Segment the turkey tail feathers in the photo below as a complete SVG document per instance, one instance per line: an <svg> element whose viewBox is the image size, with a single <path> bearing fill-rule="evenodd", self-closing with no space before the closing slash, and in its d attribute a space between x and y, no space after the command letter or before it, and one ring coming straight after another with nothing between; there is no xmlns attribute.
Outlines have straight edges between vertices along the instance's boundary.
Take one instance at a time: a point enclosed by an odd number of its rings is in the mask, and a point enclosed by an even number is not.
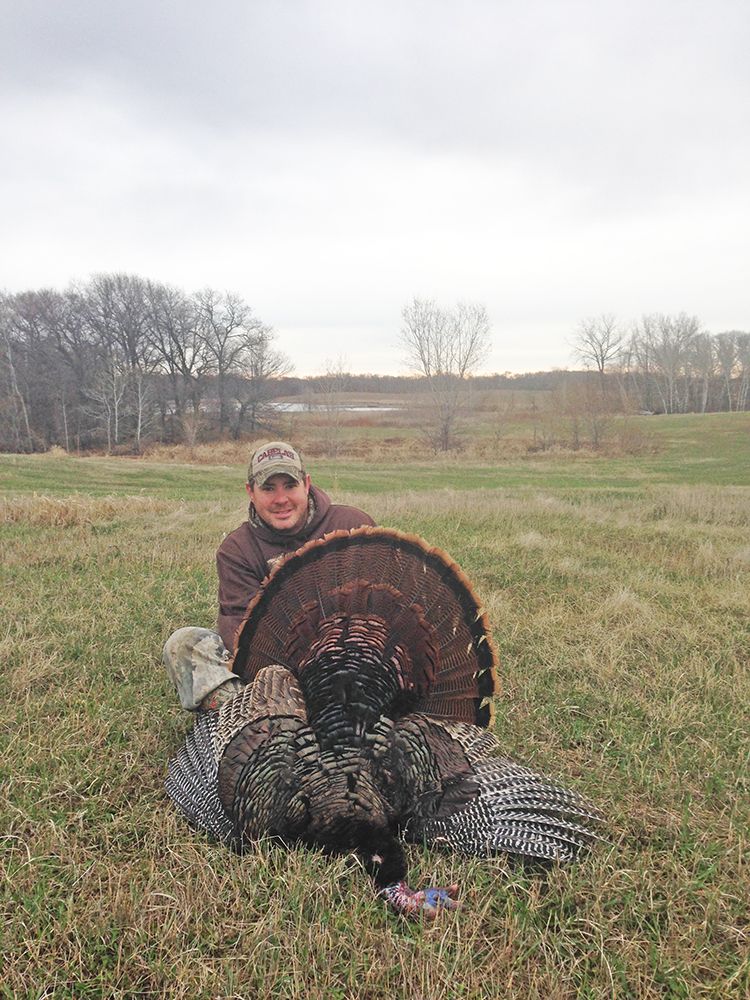
<svg viewBox="0 0 750 1000"><path fill-rule="evenodd" d="M336 532L308 543L277 564L251 603L238 633L233 671L248 682L267 664L283 664L297 676L304 668L305 658L324 625L342 616L352 621L360 616L387 624L385 646L379 651L385 661L395 654L405 669L405 687L418 695L417 709L437 718L489 727L493 717L492 696L497 692L496 657L486 617L467 578L449 556L416 537L392 529L368 527Z"/></svg>

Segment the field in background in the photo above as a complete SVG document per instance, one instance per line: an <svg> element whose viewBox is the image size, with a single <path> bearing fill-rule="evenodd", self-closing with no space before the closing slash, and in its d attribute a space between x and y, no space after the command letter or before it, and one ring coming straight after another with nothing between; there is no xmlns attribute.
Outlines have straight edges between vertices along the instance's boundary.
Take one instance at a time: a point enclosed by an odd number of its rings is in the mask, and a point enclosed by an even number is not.
<svg viewBox="0 0 750 1000"><path fill-rule="evenodd" d="M714 485L750 485L750 413L614 418L627 428L628 437L640 442L637 451L550 450L542 453L504 454L490 460L470 452L436 457L421 447L414 427L398 454L379 449L385 414L373 418L377 430L367 456L358 460L347 455L310 457L315 480L326 488L374 493L450 489L550 486L564 488L637 489L645 485L677 484ZM0 455L0 487L5 493L32 492L59 495L82 492L97 495L141 492L173 499L245 497L241 488L252 443L218 442L189 449L184 445L155 448L147 457L122 459L95 457L78 460L58 448L46 455ZM316 455L314 419L306 429L280 426L276 431L300 446L306 456Z"/></svg>
<svg viewBox="0 0 750 1000"><path fill-rule="evenodd" d="M382 523L421 534L459 561L487 606L502 659L497 729L508 754L558 776L594 799L608 815L612 840L574 867L533 875L499 858L481 862L410 849L412 885L456 880L462 885L464 909L430 927L406 925L385 912L353 858L328 861L309 851L286 852L265 844L242 859L208 843L176 817L161 791L166 762L189 726L159 670L160 644L178 624L211 623L215 612L213 553L222 536L244 517L242 478L246 448L200 465L59 456L0 456L3 603L0 746L3 832L2 997L168 997L484 998L742 998L750 993L748 718L750 711L750 418L744 414L641 419L651 443L641 455L548 454L506 458L371 463L342 458L314 461L317 482L369 510Z"/></svg>
<svg viewBox="0 0 750 1000"><path fill-rule="evenodd" d="M433 420L429 394L417 391L410 395L403 393L355 393L337 392L328 397L317 395L290 397L279 401L280 406L289 405L295 408L289 411L279 410L274 430L282 438L296 441L309 457L341 457L363 460L399 461L416 450L426 460L435 456L427 432ZM458 412L453 454L466 459L494 461L554 449L572 450L571 417L567 410L576 409L573 397L545 390L490 389L473 391ZM603 432L602 449L609 452L642 451L647 445L637 424L619 415L596 415ZM590 446L584 419L577 413L579 448ZM156 457L164 453L184 454L186 448L155 445L149 451ZM192 453L210 452L212 445L199 446ZM595 396L596 409L602 402Z"/></svg>

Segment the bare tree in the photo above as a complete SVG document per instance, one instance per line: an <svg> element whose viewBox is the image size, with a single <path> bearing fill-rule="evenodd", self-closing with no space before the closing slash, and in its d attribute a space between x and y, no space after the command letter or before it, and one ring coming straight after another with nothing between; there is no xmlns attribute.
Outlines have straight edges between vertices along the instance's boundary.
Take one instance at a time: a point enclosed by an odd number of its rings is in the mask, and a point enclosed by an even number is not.
<svg viewBox="0 0 750 1000"><path fill-rule="evenodd" d="M137 370L131 377L131 390L132 410L134 418L134 447L137 454L141 452L143 434L151 423L155 413L154 404L155 393L152 388L156 383L155 379L150 379L146 373Z"/></svg>
<svg viewBox="0 0 750 1000"><path fill-rule="evenodd" d="M152 370L154 349L149 333L149 313L147 295L148 282L136 275L115 273L95 275L80 291L85 306L88 322L108 354L118 356L127 374Z"/></svg>
<svg viewBox="0 0 750 1000"><path fill-rule="evenodd" d="M149 337L157 358L159 370L166 375L171 391L171 402L163 391L159 396L163 434L167 432L167 421L172 415L172 405L177 430L182 435L185 425L183 419L186 407L189 403L194 414L198 412L209 364L206 354L206 346L199 327L195 301L179 289L157 282L148 282L146 291L149 320Z"/></svg>
<svg viewBox="0 0 750 1000"><path fill-rule="evenodd" d="M149 283L135 274L96 274L86 285L76 290L82 304L81 312L94 336L101 359L101 374L89 395L102 413L108 412L102 401L105 397L111 410L115 445L126 439L133 442L136 452L140 452L143 432L153 412L154 395L147 387L160 366L161 359L152 334Z"/></svg>
<svg viewBox="0 0 750 1000"><path fill-rule="evenodd" d="M215 377L219 409L219 434L223 433L229 424L228 397L228 381L233 376L240 375L247 364L258 333L265 329L263 325L253 314L251 309L240 296L229 292L222 294L208 288L195 295L197 314L210 372Z"/></svg>
<svg viewBox="0 0 750 1000"><path fill-rule="evenodd" d="M681 313L675 316L660 314L645 315L634 330L632 343L643 378L647 382L646 393L652 388L658 397L658 408L667 413L686 412L689 407L691 383L691 360L694 356L696 339L702 333L700 321L697 317Z"/></svg>
<svg viewBox="0 0 750 1000"><path fill-rule="evenodd" d="M183 439L188 448L190 459L194 458L195 446L198 440L202 426L203 421L199 410L193 410L184 413L181 419Z"/></svg>
<svg viewBox="0 0 750 1000"><path fill-rule="evenodd" d="M89 403L86 410L98 420L103 421L106 432L107 454L111 454L112 446L120 443L123 402L128 384L128 376L114 360L106 368L101 371L88 390Z"/></svg>
<svg viewBox="0 0 750 1000"><path fill-rule="evenodd" d="M568 382L563 382L560 388L553 393L555 404L548 416L556 427L556 433L560 434L560 416L564 418L569 434L569 446L574 450L587 446L594 450L599 450L604 443L611 426L612 418L611 409L606 399L593 381L586 379L575 379Z"/></svg>
<svg viewBox="0 0 750 1000"><path fill-rule="evenodd" d="M270 404L276 391L276 381L293 371L293 365L287 356L273 346L273 333L271 329L261 325L249 338L247 351L243 356L241 369L229 379L228 394L234 405L231 428L233 438L238 439L244 427L251 432L270 426L276 417L276 412Z"/></svg>
<svg viewBox="0 0 750 1000"><path fill-rule="evenodd" d="M335 362L330 359L326 360L326 368L322 377L317 380L317 389L322 405L325 418L324 445L326 454L334 459L338 457L341 436L342 422L341 397L348 375L344 358L340 356Z"/></svg>
<svg viewBox="0 0 750 1000"><path fill-rule="evenodd" d="M714 339L708 333L701 333L694 338L690 360L691 369L697 381L697 393L696 408L702 413L706 412L715 369L715 346Z"/></svg>
<svg viewBox="0 0 750 1000"><path fill-rule="evenodd" d="M750 333L738 331L735 334L735 338L737 357L738 375L737 410L746 410L750 404Z"/></svg>
<svg viewBox="0 0 750 1000"><path fill-rule="evenodd" d="M737 366L737 350L736 331L728 331L719 334L714 338L719 375L726 398L727 409L730 413L733 409L733 383Z"/></svg>
<svg viewBox="0 0 750 1000"><path fill-rule="evenodd" d="M615 365L620 359L624 342L624 332L619 328L614 314L601 314L600 316L584 319L579 324L574 343L574 352L587 368L592 368L598 373L601 394L603 399L606 393L606 373L609 367Z"/></svg>
<svg viewBox="0 0 750 1000"><path fill-rule="evenodd" d="M434 450L447 451L455 447L460 414L467 402L469 378L487 354L490 344L490 325L485 307L481 304L461 303L452 311L441 309L434 301L415 298L402 311L401 343L405 349L407 361L412 370L425 378L429 397L427 408L428 421L425 431Z"/></svg>
<svg viewBox="0 0 750 1000"><path fill-rule="evenodd" d="M13 355L13 340L11 334L10 308L7 301L4 296L0 298L0 333L2 337L3 353L1 360L2 366L0 370L7 378L9 391L7 397L9 414L14 434L14 443L17 451L33 451L34 445L25 398L19 386L19 382Z"/></svg>
<svg viewBox="0 0 750 1000"><path fill-rule="evenodd" d="M35 440L35 447L44 447L64 441L68 448L68 425L72 422L77 443L88 433L83 416L86 386L98 369L98 358L87 326L81 315L77 298L70 292L63 293L50 289L17 293L6 300L7 313L17 386L23 393L27 415Z"/></svg>
<svg viewBox="0 0 750 1000"><path fill-rule="evenodd" d="M402 322L401 341L407 352L407 359L411 369L428 378L450 375L461 379L472 373L488 353L490 324L485 308L482 304L459 303L454 311L443 310L432 301L415 298L402 310Z"/></svg>

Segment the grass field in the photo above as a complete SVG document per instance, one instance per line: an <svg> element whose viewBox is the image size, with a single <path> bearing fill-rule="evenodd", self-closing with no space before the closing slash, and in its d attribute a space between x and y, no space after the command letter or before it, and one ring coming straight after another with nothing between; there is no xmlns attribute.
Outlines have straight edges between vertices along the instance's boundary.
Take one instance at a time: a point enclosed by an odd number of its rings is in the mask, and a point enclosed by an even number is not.
<svg viewBox="0 0 750 1000"><path fill-rule="evenodd" d="M158 666L162 642L181 623L211 624L215 613L213 553L222 536L245 516L241 467L43 456L0 456L3 610L0 646L3 913L1 997L369 998L742 998L750 996L750 795L750 422L745 415L647 419L656 447L640 458L556 455L490 464L471 460L377 467L347 461L315 463L316 479L340 498L366 507L379 522L423 535L449 551L472 579L489 612L502 662L497 731L509 755L554 774L593 799L608 815L610 840L575 866L532 875L499 858L480 862L409 848L411 884L460 882L464 908L428 926L406 924L384 911L354 858L327 861L311 851L287 852L264 843L243 859L205 841L174 814L162 790L166 763L189 726Z"/></svg>

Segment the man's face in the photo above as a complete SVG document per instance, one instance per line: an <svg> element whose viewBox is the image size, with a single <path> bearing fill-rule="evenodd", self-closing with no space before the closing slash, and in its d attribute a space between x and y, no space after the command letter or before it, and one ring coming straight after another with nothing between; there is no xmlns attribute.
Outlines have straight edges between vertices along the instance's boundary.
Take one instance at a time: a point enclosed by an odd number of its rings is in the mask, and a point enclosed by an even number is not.
<svg viewBox="0 0 750 1000"><path fill-rule="evenodd" d="M277 474L270 477L261 485L247 485L247 492L260 518L275 531L292 534L302 528L308 518L308 496L311 481L308 474L302 482L297 482L293 477L283 474Z"/></svg>

